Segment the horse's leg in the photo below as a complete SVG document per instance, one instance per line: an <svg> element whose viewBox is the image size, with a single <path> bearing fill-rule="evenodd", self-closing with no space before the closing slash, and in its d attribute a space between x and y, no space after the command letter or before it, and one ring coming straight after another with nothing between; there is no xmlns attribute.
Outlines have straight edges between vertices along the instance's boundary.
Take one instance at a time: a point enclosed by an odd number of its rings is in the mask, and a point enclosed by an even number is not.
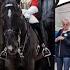
<svg viewBox="0 0 70 70"><path fill-rule="evenodd" d="M35 64L35 63L34 59L31 59L28 61L28 65L27 70L34 70Z"/></svg>
<svg viewBox="0 0 70 70"><path fill-rule="evenodd" d="M4 60L0 59L0 70L5 70Z"/></svg>
<svg viewBox="0 0 70 70"><path fill-rule="evenodd" d="M9 70L15 70L14 64L13 64L11 60L7 59L5 62L5 67Z"/></svg>

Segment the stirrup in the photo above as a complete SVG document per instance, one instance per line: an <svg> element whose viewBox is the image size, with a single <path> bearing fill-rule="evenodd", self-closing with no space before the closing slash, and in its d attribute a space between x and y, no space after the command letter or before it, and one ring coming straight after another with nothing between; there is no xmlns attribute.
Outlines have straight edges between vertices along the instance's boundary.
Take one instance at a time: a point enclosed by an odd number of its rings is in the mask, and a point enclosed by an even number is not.
<svg viewBox="0 0 70 70"><path fill-rule="evenodd" d="M37 56L40 50L40 45L38 45L36 49L37 53Z"/></svg>
<svg viewBox="0 0 70 70"><path fill-rule="evenodd" d="M51 55L51 54L50 50L46 47L44 43L43 42L42 47L43 47L42 54L44 57L47 57Z"/></svg>

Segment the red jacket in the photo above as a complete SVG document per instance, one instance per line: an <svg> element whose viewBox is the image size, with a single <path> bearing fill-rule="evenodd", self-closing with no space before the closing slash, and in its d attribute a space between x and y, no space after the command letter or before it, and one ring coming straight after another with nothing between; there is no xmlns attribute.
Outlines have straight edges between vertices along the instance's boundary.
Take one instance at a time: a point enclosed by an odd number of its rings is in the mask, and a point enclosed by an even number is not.
<svg viewBox="0 0 70 70"><path fill-rule="evenodd" d="M33 6L37 6L38 8L38 0L32 0L32 4L31 5Z"/></svg>

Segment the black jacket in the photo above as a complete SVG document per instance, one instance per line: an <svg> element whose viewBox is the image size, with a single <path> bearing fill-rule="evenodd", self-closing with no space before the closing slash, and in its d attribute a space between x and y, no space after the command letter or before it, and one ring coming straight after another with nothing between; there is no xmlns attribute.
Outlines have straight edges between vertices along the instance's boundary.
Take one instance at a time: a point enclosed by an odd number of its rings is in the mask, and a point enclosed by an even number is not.
<svg viewBox="0 0 70 70"><path fill-rule="evenodd" d="M55 47L56 51L56 53L55 51L56 56L61 57L70 57L70 31L66 31L68 32L62 34L62 35L64 38L64 40L63 40L60 42L61 41L57 42L57 46ZM57 37L61 35L62 31L63 30L60 30L57 35Z"/></svg>

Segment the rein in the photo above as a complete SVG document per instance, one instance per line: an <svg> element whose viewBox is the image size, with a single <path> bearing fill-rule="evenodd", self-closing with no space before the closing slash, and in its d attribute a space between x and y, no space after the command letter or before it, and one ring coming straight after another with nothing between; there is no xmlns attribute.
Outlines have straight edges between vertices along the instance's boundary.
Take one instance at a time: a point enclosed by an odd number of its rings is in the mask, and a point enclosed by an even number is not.
<svg viewBox="0 0 70 70"><path fill-rule="evenodd" d="M18 52L20 56L20 57L24 57L24 54L23 53L26 46L26 44L28 40L29 36L28 38L29 35L27 23L25 23L26 33L25 32L25 37L24 44L19 47L20 50L22 47L22 51L21 53L19 49L19 52ZM21 16L23 20L23 15L21 15ZM26 19L25 21L27 21Z"/></svg>

